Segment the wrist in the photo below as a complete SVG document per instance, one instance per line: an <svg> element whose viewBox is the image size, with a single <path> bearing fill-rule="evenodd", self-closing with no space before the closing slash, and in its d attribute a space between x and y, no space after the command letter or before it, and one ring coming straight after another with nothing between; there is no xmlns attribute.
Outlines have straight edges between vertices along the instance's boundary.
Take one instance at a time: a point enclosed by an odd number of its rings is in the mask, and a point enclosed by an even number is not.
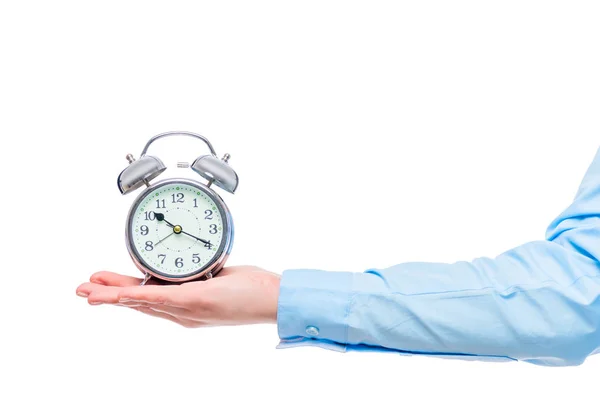
<svg viewBox="0 0 600 400"><path fill-rule="evenodd" d="M262 288L260 301L261 305L258 317L260 323L277 323L277 312L280 287L281 276L274 273L268 272L262 277L261 282Z"/></svg>

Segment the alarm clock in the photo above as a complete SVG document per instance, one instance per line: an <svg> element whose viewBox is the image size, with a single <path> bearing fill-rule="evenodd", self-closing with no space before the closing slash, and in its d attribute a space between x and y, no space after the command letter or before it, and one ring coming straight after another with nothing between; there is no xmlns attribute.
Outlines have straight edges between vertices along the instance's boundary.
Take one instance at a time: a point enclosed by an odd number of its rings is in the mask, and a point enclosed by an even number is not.
<svg viewBox="0 0 600 400"><path fill-rule="evenodd" d="M127 214L125 234L126 245L133 262L144 275L141 285L145 284L153 277L161 283L171 284L213 278L223 267L233 246L234 228L231 213L222 198L210 187L215 186L232 194L237 190L239 180L237 174L228 163L230 155L226 153L222 158L218 157L211 143L203 135L185 131L171 131L156 135L147 142L137 161L131 154L126 155L129 165L118 175L118 187L121 194L128 194L143 186L144 190L137 196ZM190 164L186 162L178 162L178 168L189 168L206 181L201 182L195 179L175 178L153 181L167 168L158 157L146 154L152 142L171 136L189 136L200 140L207 145L210 153L201 155Z"/></svg>

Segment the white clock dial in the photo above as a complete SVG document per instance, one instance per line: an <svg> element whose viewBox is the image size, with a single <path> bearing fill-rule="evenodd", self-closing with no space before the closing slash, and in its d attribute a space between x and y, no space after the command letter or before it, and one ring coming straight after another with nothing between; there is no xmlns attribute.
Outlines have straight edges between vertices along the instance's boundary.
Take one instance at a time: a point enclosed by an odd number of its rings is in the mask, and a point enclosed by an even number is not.
<svg viewBox="0 0 600 400"><path fill-rule="evenodd" d="M224 209L220 206L208 189L185 182L170 182L155 187L146 193L137 203L132 211L128 225L130 245L137 258L149 269L163 276L176 278L194 275L213 263L223 251L228 227Z"/></svg>

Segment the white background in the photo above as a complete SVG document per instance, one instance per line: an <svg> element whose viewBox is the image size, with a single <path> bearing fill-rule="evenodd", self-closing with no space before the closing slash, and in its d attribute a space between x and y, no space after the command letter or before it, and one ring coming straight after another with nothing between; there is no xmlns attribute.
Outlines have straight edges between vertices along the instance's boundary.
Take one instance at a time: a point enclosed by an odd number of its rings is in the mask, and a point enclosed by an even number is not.
<svg viewBox="0 0 600 400"><path fill-rule="evenodd" d="M232 211L237 231L230 264L254 264L279 273L291 267L357 271L409 261L456 261L497 254L528 241L542 239L548 223L569 204L600 143L600 51L600 9L596 2L516 1L491 2L273 1L165 2L147 1L25 1L0 3L0 148L2 196L0 398L160 399L261 398L485 398L596 398L600 355L574 368L544 368L518 362L495 364L387 354L339 353L313 348L277 350L276 325L190 330L125 309L108 306L92 307L75 295L75 288L95 271L105 269L139 276L126 251L123 234L126 213L136 194L120 196L115 182L129 151L138 156L150 136L167 130L188 130L206 134L220 155L228 151L241 183L236 195L222 194ZM176 138L155 143L151 150L170 167L164 177L191 172L174 169L176 161L190 161L206 151L199 142ZM378 240L365 246L357 239L368 233Z"/></svg>

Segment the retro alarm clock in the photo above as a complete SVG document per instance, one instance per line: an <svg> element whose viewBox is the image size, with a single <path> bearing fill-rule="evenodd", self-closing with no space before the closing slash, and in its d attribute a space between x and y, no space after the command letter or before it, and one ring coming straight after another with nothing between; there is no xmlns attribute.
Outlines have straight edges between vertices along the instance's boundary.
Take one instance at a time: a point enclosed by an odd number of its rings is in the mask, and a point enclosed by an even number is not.
<svg viewBox="0 0 600 400"><path fill-rule="evenodd" d="M135 265L144 275L141 285L145 284L153 277L162 283L179 283L212 278L223 268L233 246L234 228L231 213L222 198L212 189L212 185L232 194L237 190L239 177L228 163L230 155L226 154L220 159L208 139L199 134L185 131L172 131L156 135L147 142L138 160L129 153L126 158L130 164L118 175L118 188L122 194L128 194L143 186L144 190L137 196L127 215L125 235L127 249ZM190 168L207 182L204 183L194 179L174 178L153 182L167 168L158 157L146 154L152 142L171 136L189 136L204 142L208 147L210 154L201 155L190 164L186 162L178 162L178 168Z"/></svg>

